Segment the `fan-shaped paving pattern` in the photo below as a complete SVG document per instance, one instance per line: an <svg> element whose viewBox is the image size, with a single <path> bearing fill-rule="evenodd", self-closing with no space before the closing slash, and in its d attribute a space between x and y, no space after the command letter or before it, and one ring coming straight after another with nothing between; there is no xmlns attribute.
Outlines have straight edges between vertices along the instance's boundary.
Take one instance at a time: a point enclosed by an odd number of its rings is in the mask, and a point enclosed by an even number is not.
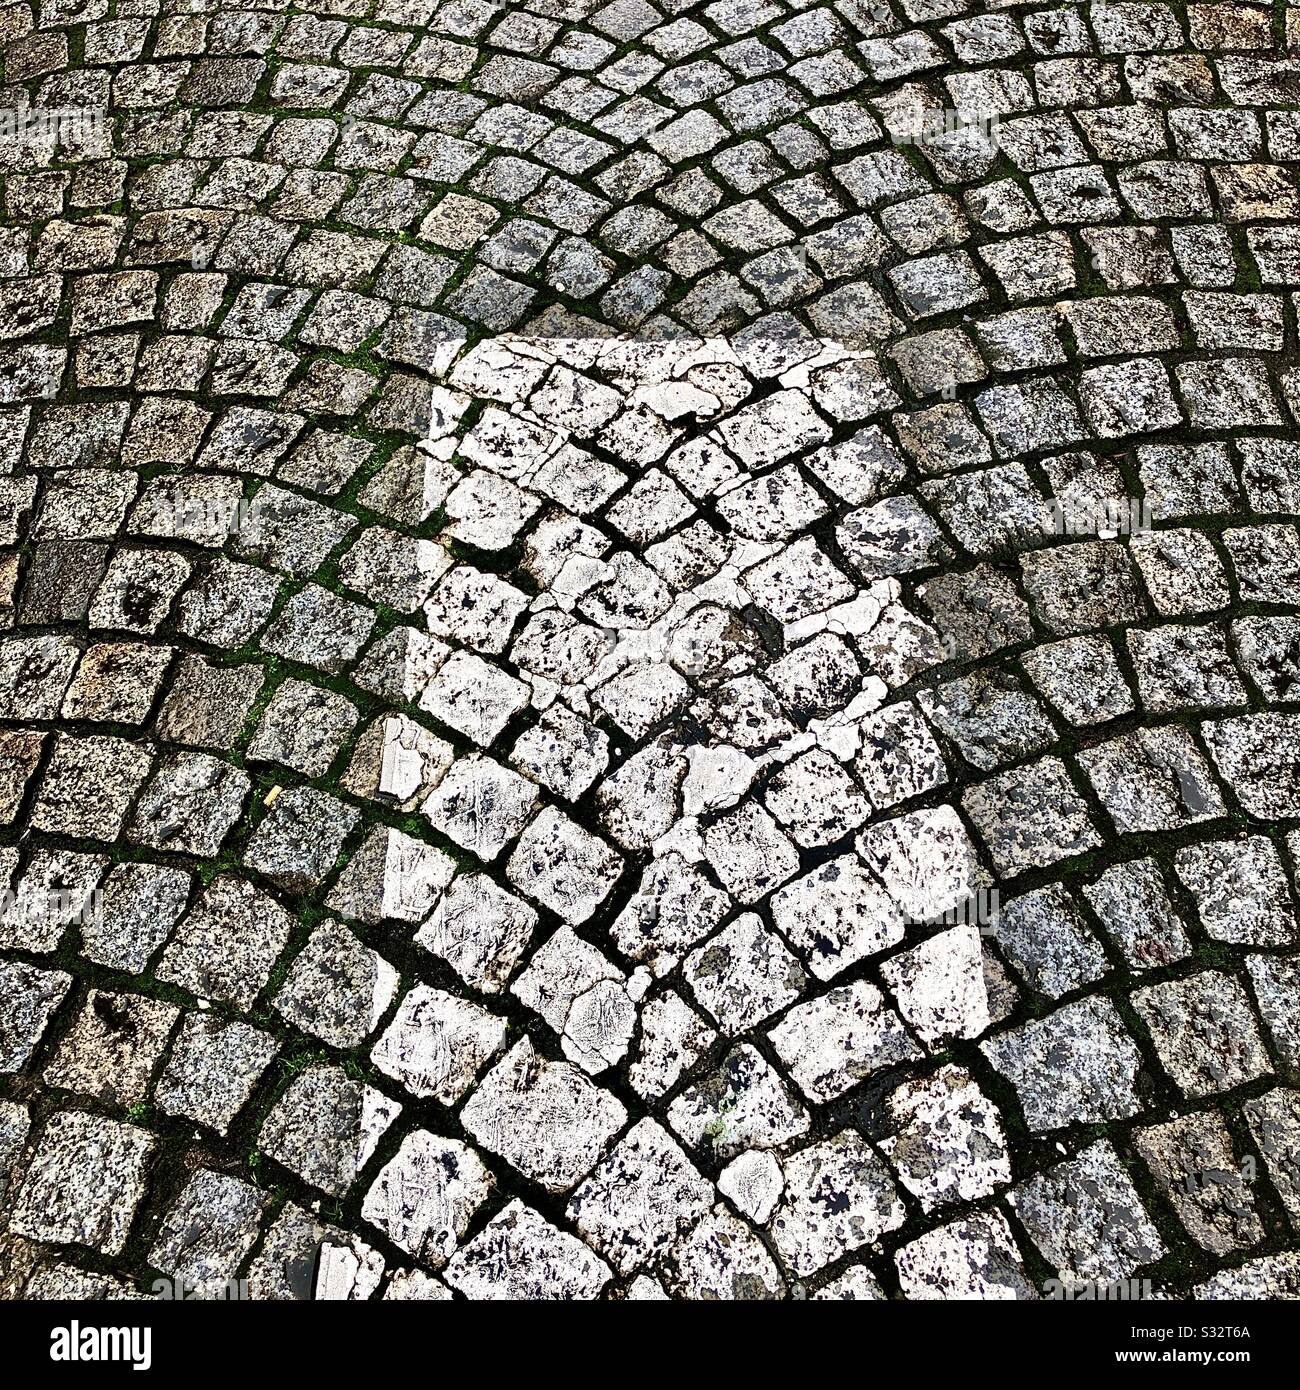
<svg viewBox="0 0 1300 1390"><path fill-rule="evenodd" d="M1295 890L1300 761L1295 335L1297 64L1270 8L1125 2L1067 6L659 0L359 0L238 10L61 1L0 12L5 88L0 376L7 632L0 640L0 860L12 886L0 920L0 1171L6 1296L122 1295L164 1274L210 1294L242 1276L252 1297L1039 1297L1050 1284L1140 1278L1163 1296L1295 1296L1300 1164Z"/></svg>

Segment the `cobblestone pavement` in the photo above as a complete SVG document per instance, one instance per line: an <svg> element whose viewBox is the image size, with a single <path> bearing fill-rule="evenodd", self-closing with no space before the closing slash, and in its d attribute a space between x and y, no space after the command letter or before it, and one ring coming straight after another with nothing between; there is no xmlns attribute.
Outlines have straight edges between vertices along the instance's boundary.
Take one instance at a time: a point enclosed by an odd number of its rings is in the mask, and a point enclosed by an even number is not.
<svg viewBox="0 0 1300 1390"><path fill-rule="evenodd" d="M0 458L0 869L0 1287L7 1298L149 1296L155 1282L256 1298L1033 1298L1114 1283L1154 1297L1300 1297L1300 967L1294 894L1300 846L1300 375L1295 366L1300 261L1300 11L1237 3L968 4L966 0L321 0L312 8L183 0L38 0L0 8Z"/></svg>

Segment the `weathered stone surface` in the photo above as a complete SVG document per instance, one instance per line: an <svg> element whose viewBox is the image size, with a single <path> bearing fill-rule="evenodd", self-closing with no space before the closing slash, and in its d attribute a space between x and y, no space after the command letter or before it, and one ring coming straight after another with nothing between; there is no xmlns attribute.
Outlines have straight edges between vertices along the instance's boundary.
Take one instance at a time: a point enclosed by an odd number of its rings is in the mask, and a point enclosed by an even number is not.
<svg viewBox="0 0 1300 1390"><path fill-rule="evenodd" d="M397 1245L425 1263L439 1268L452 1254L476 1210L490 1194L494 1179L470 1148L458 1142L440 1139L419 1129L405 1138L397 1153L380 1172L362 1203L362 1217L384 1232Z"/></svg>
<svg viewBox="0 0 1300 1390"><path fill-rule="evenodd" d="M447 1281L469 1299L533 1301L540 1299L593 1300L611 1277L610 1268L577 1239L559 1230L517 1198L454 1257L446 1272Z"/></svg>
<svg viewBox="0 0 1300 1390"><path fill-rule="evenodd" d="M714 1194L713 1185L703 1178L667 1132L649 1118L637 1123L574 1193L566 1210L581 1233L624 1275L654 1263L710 1207Z"/></svg>
<svg viewBox="0 0 1300 1390"><path fill-rule="evenodd" d="M783 1164L787 1189L769 1225L773 1241L785 1265L794 1275L807 1276L852 1250L874 1243L881 1235L903 1224L904 1207L880 1158L857 1136L847 1131L792 1155Z"/></svg>
<svg viewBox="0 0 1300 1390"><path fill-rule="evenodd" d="M1077 1157L1032 1179L1013 1190L1008 1201L1059 1278L1067 1286L1081 1280L1112 1283L1159 1259L1166 1250L1110 1143L1102 1141L1082 1151Z"/></svg>
<svg viewBox="0 0 1300 1390"><path fill-rule="evenodd" d="M400 1081L413 1096L435 1098L445 1105L454 1104L466 1092L480 1068L503 1044L506 1033L505 1020L473 1003L425 986L416 986L402 1000L395 1015L370 1054L379 1070ZM384 1011L387 1000L380 1008L368 1003L372 1018L377 1019Z"/></svg>
<svg viewBox="0 0 1300 1390"><path fill-rule="evenodd" d="M1063 1006L1050 1015L998 1035L980 1046L992 1065L1010 1079L1032 1128L1041 1130L1131 1116L1141 1108L1136 1085L1142 1058L1111 1003L1090 999Z"/></svg>
<svg viewBox="0 0 1300 1390"><path fill-rule="evenodd" d="M582 1072L569 1064L549 1062L539 1056L525 1038L486 1076L460 1113L465 1128L479 1143L552 1192L567 1192L590 1171L627 1117L623 1105L589 1081Z"/></svg>
<svg viewBox="0 0 1300 1390"><path fill-rule="evenodd" d="M295 1078L267 1115L258 1134L259 1148L308 1182L333 1196L342 1196L351 1186L380 1139L402 1107L369 1086L349 1079L341 1069L325 1064L312 1065Z"/></svg>
<svg viewBox="0 0 1300 1390"><path fill-rule="evenodd" d="M80 1244L112 1256L122 1250L137 1207L143 1196L147 1164L156 1144L152 1135L142 1129L78 1111L64 1111L51 1116L40 1136L30 1165L15 1195L10 1224L12 1231L39 1241Z"/></svg>

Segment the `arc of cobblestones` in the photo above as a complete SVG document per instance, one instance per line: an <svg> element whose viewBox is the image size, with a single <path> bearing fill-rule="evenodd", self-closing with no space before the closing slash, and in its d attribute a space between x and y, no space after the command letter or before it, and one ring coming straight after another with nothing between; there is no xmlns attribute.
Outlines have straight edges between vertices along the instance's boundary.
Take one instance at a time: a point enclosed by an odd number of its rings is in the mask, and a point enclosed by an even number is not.
<svg viewBox="0 0 1300 1390"><path fill-rule="evenodd" d="M336 0L215 7L57 0L0 9L0 339L5 631L0 637L0 1286L6 1298L135 1297L163 1278L188 1291L268 1298L1034 1298L1116 1284L1158 1297L1295 1297L1300 1279L1300 970L1295 961L1300 759L1295 321L1298 105L1294 15L1251 4L1008 4L975 13L964 0Z"/></svg>

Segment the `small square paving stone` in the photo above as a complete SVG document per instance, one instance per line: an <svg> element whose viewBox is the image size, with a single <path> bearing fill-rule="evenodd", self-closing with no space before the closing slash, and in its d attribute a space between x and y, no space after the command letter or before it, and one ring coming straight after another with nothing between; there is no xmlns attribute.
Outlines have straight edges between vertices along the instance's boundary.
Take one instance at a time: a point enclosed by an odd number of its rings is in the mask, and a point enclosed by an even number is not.
<svg viewBox="0 0 1300 1390"><path fill-rule="evenodd" d="M155 848L214 858L241 812L251 783L246 773L211 755L182 752L169 754L161 760L139 798L127 833L130 840Z"/></svg>
<svg viewBox="0 0 1300 1390"><path fill-rule="evenodd" d="M168 551L143 551L119 550L110 561L106 574L91 604L88 618L92 627L124 630L149 635L159 629L171 608L175 598L190 578L192 567L188 559Z"/></svg>
<svg viewBox="0 0 1300 1390"><path fill-rule="evenodd" d="M1061 1007L1053 1013L1004 1032L979 1045L989 1062L1013 1084L1031 1129L1042 1131L1132 1116L1142 1107L1137 1088L1143 1060L1111 1002L1093 996Z"/></svg>
<svg viewBox="0 0 1300 1390"><path fill-rule="evenodd" d="M809 1116L789 1086L754 1047L743 1043L728 1054L720 1067L693 1084L672 1102L667 1113L670 1126L690 1147L707 1146L713 1157L723 1162L750 1148L777 1148L810 1129Z"/></svg>
<svg viewBox="0 0 1300 1390"><path fill-rule="evenodd" d="M204 1169L195 1174L165 1216L148 1257L151 1265L180 1281L185 1296L221 1297L258 1236L260 1219L271 1198L249 1184L228 1175Z"/></svg>
<svg viewBox="0 0 1300 1390"><path fill-rule="evenodd" d="M857 838L858 853L898 905L906 919L915 922L930 922L962 903L971 895L976 853L964 826L951 806L943 806L915 811L870 826Z"/></svg>
<svg viewBox="0 0 1300 1390"><path fill-rule="evenodd" d="M1108 636L1098 635L1077 637L1035 648L1021 658L1027 674L1050 703L1073 725L1091 725L1105 722L1134 709L1133 697L1118 663L1114 647Z"/></svg>
<svg viewBox="0 0 1300 1390"><path fill-rule="evenodd" d="M1109 968L1105 953L1084 923L1068 891L1057 883L1000 904L995 933L999 949L1032 989L1054 999L1101 978Z"/></svg>
<svg viewBox="0 0 1300 1390"><path fill-rule="evenodd" d="M935 523L914 498L904 497L886 499L870 507L850 512L837 530L837 537L846 557L864 580L869 582L885 575L909 573L914 570L927 569L951 560L952 553Z"/></svg>
<svg viewBox="0 0 1300 1390"><path fill-rule="evenodd" d="M594 693L593 700L598 709L634 741L643 739L655 728L684 705L692 694L690 685L666 663L633 666L604 684Z"/></svg>
<svg viewBox="0 0 1300 1390"><path fill-rule="evenodd" d="M628 1116L621 1103L587 1078L581 1070L566 1063L551 1062L539 1056L526 1037L482 1080L461 1111L461 1121L467 1132L485 1148L499 1156L551 1193L566 1193L591 1171Z"/></svg>
<svg viewBox="0 0 1300 1390"><path fill-rule="evenodd" d="M1217 768L1247 813L1265 822L1300 816L1300 716L1274 712L1203 722L1202 733Z"/></svg>
<svg viewBox="0 0 1300 1390"><path fill-rule="evenodd" d="M249 1097L279 1047L273 1036L238 1021L227 1021L202 1011L185 1014L167 1063L154 1088L154 1100L163 1113L190 1118L224 1134Z"/></svg>
<svg viewBox="0 0 1300 1390"><path fill-rule="evenodd" d="M947 781L947 772L943 756L932 734L911 701L886 707L863 720L859 726L861 743L853 764L872 804L878 809L884 809L929 791ZM852 814L853 800L846 798L843 803L845 816Z"/></svg>
<svg viewBox="0 0 1300 1390"><path fill-rule="evenodd" d="M420 698L420 706L444 724L482 747L490 746L510 721L528 703L529 691L525 684L471 653L457 652L443 664Z"/></svg>
<svg viewBox="0 0 1300 1390"><path fill-rule="evenodd" d="M678 800L689 766L672 740L671 734L666 734L627 760L620 769L600 783L596 791L596 802L602 824L624 848L634 850L646 848L671 829L678 810ZM686 793L691 809L696 809L693 789Z"/></svg>
<svg viewBox="0 0 1300 1390"><path fill-rule="evenodd" d="M286 1020L332 1046L345 1049L357 1047L369 1038L397 992L399 978L391 965L341 925L327 920L313 930L301 952L293 959L284 983L274 997L275 1006Z"/></svg>
<svg viewBox="0 0 1300 1390"><path fill-rule="evenodd" d="M1226 448L1219 444L1184 446L1139 446L1137 456L1146 498L1155 519L1162 520L1205 513L1236 511L1240 505L1239 491Z"/></svg>
<svg viewBox="0 0 1300 1390"><path fill-rule="evenodd" d="M1300 621L1292 617L1246 617L1232 622L1238 664L1269 703L1294 699L1300 688Z"/></svg>
<svg viewBox="0 0 1300 1390"><path fill-rule="evenodd" d="M142 1099L179 1011L175 1006L140 996L91 989L78 1015L43 1074L45 1083L99 1099L119 1108Z"/></svg>
<svg viewBox="0 0 1300 1390"><path fill-rule="evenodd" d="M982 1035L993 1021L991 993L986 980L987 964L982 948L979 930L973 925L958 925L937 933L911 948L900 952L881 964L881 974L895 997L901 1016L923 1042L932 1045L954 1038L973 1038Z"/></svg>
<svg viewBox="0 0 1300 1390"><path fill-rule="evenodd" d="M637 1123L571 1196L566 1213L584 1237L624 1275L650 1264L707 1212L715 1196L713 1186L700 1174L669 1134L649 1117Z"/></svg>
<svg viewBox="0 0 1300 1390"><path fill-rule="evenodd" d="M278 578L262 569L219 556L203 569L194 582L182 595L178 608L176 622L180 630L196 640L219 648L230 649L242 646L265 621L271 611L279 586Z"/></svg>
<svg viewBox="0 0 1300 1390"><path fill-rule="evenodd" d="M1054 632L1066 635L1134 621L1145 615L1145 606L1124 549L1115 543L1102 541L1032 552L1020 560L1025 586L1035 613Z"/></svg>
<svg viewBox="0 0 1300 1390"><path fill-rule="evenodd" d="M258 1148L307 1182L333 1196L341 1196L347 1192L402 1106L366 1084L349 1079L339 1067L317 1063L298 1074L264 1119L257 1141Z"/></svg>
<svg viewBox="0 0 1300 1390"><path fill-rule="evenodd" d="M316 585L309 584L291 597L279 616L262 637L261 645L264 650L298 663L312 666L330 673L337 673L356 657L374 625L375 615L358 603L343 599Z"/></svg>
<svg viewBox="0 0 1300 1390"><path fill-rule="evenodd" d="M95 911L85 914L81 922L82 954L96 963L138 974L154 951L164 941L187 903L192 881L191 875L183 869L147 863L117 864L105 879Z"/></svg>
<svg viewBox="0 0 1300 1390"><path fill-rule="evenodd" d="M769 930L756 914L746 913L687 956L682 973L698 1000L728 1033L734 1035L746 1031L800 996L806 978L801 967L778 936Z"/></svg>
<svg viewBox="0 0 1300 1390"><path fill-rule="evenodd" d="M1225 633L1215 626L1195 627L1169 625L1148 631L1132 630L1125 634L1137 674L1139 692L1145 709L1155 714L1191 709L1243 706L1247 703L1246 691L1228 653Z"/></svg>
<svg viewBox="0 0 1300 1390"><path fill-rule="evenodd" d="M1055 740L1055 732L1040 703L1024 690L1023 685L1009 671L979 672L920 693L917 698L928 720L944 735L956 743L963 757L976 769L988 771L1043 749Z"/></svg>
<svg viewBox="0 0 1300 1390"><path fill-rule="evenodd" d="M809 715L824 716L844 706L856 694L861 673L859 666L850 649L839 637L823 634L785 656L768 668L765 677L798 719L802 720Z"/></svg>
<svg viewBox="0 0 1300 1390"><path fill-rule="evenodd" d="M329 768L347 736L358 722L359 714L353 703L337 693L291 678L278 687L263 713L248 749L249 759L281 763L309 777L321 777Z"/></svg>
<svg viewBox="0 0 1300 1390"><path fill-rule="evenodd" d="M796 1006L768 1034L773 1047L804 1095L815 1104L831 1101L876 1072L919 1058L922 1054L877 988L868 981L859 981Z"/></svg>
<svg viewBox="0 0 1300 1390"><path fill-rule="evenodd" d="M485 1063L502 1047L506 1034L506 1020L473 1003L424 985L418 985L404 997L394 1017L370 1053L374 1063L384 1074L395 1079L415 1097L433 1097L446 1106L454 1105L466 1092Z"/></svg>
<svg viewBox="0 0 1300 1390"><path fill-rule="evenodd" d="M233 746L264 680L263 670L254 665L226 667L213 664L194 654L188 654L183 660L171 683L156 726L157 735L165 741L228 752Z"/></svg>
<svg viewBox="0 0 1300 1390"><path fill-rule="evenodd" d="M292 892L308 891L319 883L334 865L344 841L359 818L358 810L315 788L296 787L280 792L271 802L269 811L253 833L244 856L245 864L263 874L279 887Z"/></svg>
<svg viewBox="0 0 1300 1390"><path fill-rule="evenodd" d="M1070 781L1063 763L1054 757L996 776L966 791L961 801L1001 872L1012 875L1033 868L1041 868L1096 847L1102 842L1092 823L1087 806Z"/></svg>
<svg viewBox="0 0 1300 1390"><path fill-rule="evenodd" d="M1158 1056L1177 1085L1189 1096L1206 1096L1229 1090L1269 1073L1271 1069L1246 992L1235 978L1213 970L1133 991L1132 1002L1149 1029Z"/></svg>
<svg viewBox="0 0 1300 1390"><path fill-rule="evenodd" d="M790 1156L782 1164L787 1189L770 1222L771 1238L785 1266L796 1276L808 1276L853 1250L874 1243L880 1236L904 1223L904 1207L886 1167L872 1149L854 1132L845 1131Z"/></svg>
<svg viewBox="0 0 1300 1390"><path fill-rule="evenodd" d="M882 885L866 869L855 854L835 858L781 888L771 899L773 922L804 957L809 970L818 980L829 980L853 964L904 939L903 913Z"/></svg>
<svg viewBox="0 0 1300 1390"><path fill-rule="evenodd" d="M946 1205L986 1198L1012 1179L1010 1156L997 1108L982 1092L968 1072L949 1064L930 1077L907 1082L896 1088L886 1099L887 1135L880 1142L880 1150L896 1170L903 1186L917 1198L927 1213Z"/></svg>
<svg viewBox="0 0 1300 1390"><path fill-rule="evenodd" d="M575 1301L594 1299L613 1275L608 1266L578 1239L556 1228L517 1198L454 1256L446 1271L447 1282L471 1300L530 1301L544 1299Z"/></svg>
<svg viewBox="0 0 1300 1390"><path fill-rule="evenodd" d="M402 1249L434 1268L440 1268L456 1249L474 1214L493 1191L494 1179L474 1151L465 1144L418 1130L406 1136L394 1157L381 1170L365 1196L361 1216L382 1231Z"/></svg>
<svg viewBox="0 0 1300 1390"><path fill-rule="evenodd" d="M608 736L594 725L557 704L542 715L537 724L522 734L512 750L512 761L521 772L568 801L576 801L608 765Z"/></svg>
<svg viewBox="0 0 1300 1390"><path fill-rule="evenodd" d="M917 1300L1005 1300L1032 1299L1038 1296L1027 1276L1006 1218L998 1211L974 1214L928 1232L900 1248L894 1256L904 1296Z"/></svg>
<svg viewBox="0 0 1300 1390"><path fill-rule="evenodd" d="M917 598L931 615L938 630L951 640L952 650L961 661L977 660L991 655L1007 646L1030 638L1032 631L1029 607L1009 578L989 565L982 565L964 574L943 574L918 587Z"/></svg>
<svg viewBox="0 0 1300 1390"><path fill-rule="evenodd" d="M15 1196L9 1228L15 1233L42 1242L82 1244L109 1256L122 1252L135 1211L144 1194L148 1170L156 1142L152 1135L137 1127L78 1111L61 1111L50 1116L38 1141L29 1168Z"/></svg>
<svg viewBox="0 0 1300 1390"><path fill-rule="evenodd" d="M1158 867L1153 859L1138 859L1116 865L1107 870L1092 884L1084 884L1083 891L1106 931L1122 952L1133 970L1145 970L1181 959L1190 953L1191 945L1182 922L1174 908Z"/></svg>
<svg viewBox="0 0 1300 1390"><path fill-rule="evenodd" d="M765 561L746 574L744 580L756 603L784 623L792 623L852 598L854 587L809 537L789 546L777 559Z"/></svg>
<svg viewBox="0 0 1300 1390"><path fill-rule="evenodd" d="M20 1071L33 1053L53 1013L67 993L72 981L69 975L61 971L44 970L12 960L0 960L0 1072L11 1073Z"/></svg>
<svg viewBox="0 0 1300 1390"><path fill-rule="evenodd" d="M1209 769L1186 729L1173 725L1139 729L1078 753L1078 761L1120 834L1175 829L1225 814L1224 803Z"/></svg>
<svg viewBox="0 0 1300 1390"><path fill-rule="evenodd" d="M1169 616L1210 612L1226 606L1231 599L1225 570L1209 537L1197 530L1158 530L1131 536L1129 548L1157 612Z"/></svg>
<svg viewBox="0 0 1300 1390"><path fill-rule="evenodd" d="M726 889L742 903L754 903L794 875L799 866L798 852L788 838L781 833L772 817L753 804L747 803L716 821L705 831L705 846L708 860Z"/></svg>
<svg viewBox="0 0 1300 1390"><path fill-rule="evenodd" d="M110 843L119 836L131 801L148 774L152 759L144 749L125 740L109 736L78 737L61 734L56 737L53 753L31 815L33 828Z"/></svg>
<svg viewBox="0 0 1300 1390"><path fill-rule="evenodd" d="M512 884L524 895L533 898L575 926L590 918L611 890L622 870L622 860L608 845L549 805L526 828L508 862L505 871Z"/></svg>
<svg viewBox="0 0 1300 1390"><path fill-rule="evenodd" d="M489 993L500 992L525 951L539 917L533 908L482 874L462 874L454 880L413 938L427 950L444 959L470 987Z"/></svg>
<svg viewBox="0 0 1300 1390"><path fill-rule="evenodd" d="M356 525L355 518L312 500L268 484L259 490L238 528L233 548L241 558L257 560L275 569L302 576L313 573L325 558Z"/></svg>
<svg viewBox="0 0 1300 1390"><path fill-rule="evenodd" d="M1041 1173L1014 1189L1008 1196L1011 1207L1061 1281L1069 1287L1083 1281L1114 1282L1159 1259L1166 1249L1110 1142L1103 1140L1082 1151L1074 1159Z"/></svg>
<svg viewBox="0 0 1300 1390"><path fill-rule="evenodd" d="M1219 1256L1254 1245L1264 1235L1252 1192L1234 1152L1232 1140L1220 1117L1209 1112L1180 1116L1163 1125L1137 1130L1133 1144L1167 1200L1174 1206L1180 1220L1197 1244Z"/></svg>
<svg viewBox="0 0 1300 1390"><path fill-rule="evenodd" d="M1175 870L1196 899L1198 915L1208 934L1217 940L1260 946L1281 946L1296 939L1296 914L1285 872L1274 843L1260 835L1245 839L1209 842L1183 848L1175 854Z"/></svg>
<svg viewBox="0 0 1300 1390"><path fill-rule="evenodd" d="M157 967L158 978L179 985L199 997L228 1000L248 1010L265 984L275 960L286 945L292 930L291 919L274 900L232 875L218 875L176 929Z"/></svg>
<svg viewBox="0 0 1300 1390"><path fill-rule="evenodd" d="M1225 531L1224 542L1231 555L1243 601L1295 606L1300 603L1300 534L1295 526L1275 525Z"/></svg>
<svg viewBox="0 0 1300 1390"><path fill-rule="evenodd" d="M686 864L680 855L669 853L648 865L638 890L610 928L611 936L620 949L633 960L646 962L657 975L663 975L675 965L679 954L718 927L732 904L728 896L717 889L697 866Z"/></svg>
<svg viewBox="0 0 1300 1390"><path fill-rule="evenodd" d="M491 862L523 829L539 798L537 785L486 757L473 756L457 759L420 809L435 829L485 862ZM549 808L559 820L564 818Z"/></svg>
<svg viewBox="0 0 1300 1390"><path fill-rule="evenodd" d="M718 1188L741 1211L753 1221L764 1225L771 1215L784 1189L784 1177L778 1159L769 1151L755 1149L742 1154L725 1167L718 1180Z"/></svg>
<svg viewBox="0 0 1300 1390"><path fill-rule="evenodd" d="M106 545L69 541L45 541L36 546L18 610L22 623L75 622L85 618L106 566L108 550Z"/></svg>
<svg viewBox="0 0 1300 1390"><path fill-rule="evenodd" d="M100 643L88 648L66 693L61 711L65 718L141 725L147 717L172 655L172 648L135 643Z"/></svg>

